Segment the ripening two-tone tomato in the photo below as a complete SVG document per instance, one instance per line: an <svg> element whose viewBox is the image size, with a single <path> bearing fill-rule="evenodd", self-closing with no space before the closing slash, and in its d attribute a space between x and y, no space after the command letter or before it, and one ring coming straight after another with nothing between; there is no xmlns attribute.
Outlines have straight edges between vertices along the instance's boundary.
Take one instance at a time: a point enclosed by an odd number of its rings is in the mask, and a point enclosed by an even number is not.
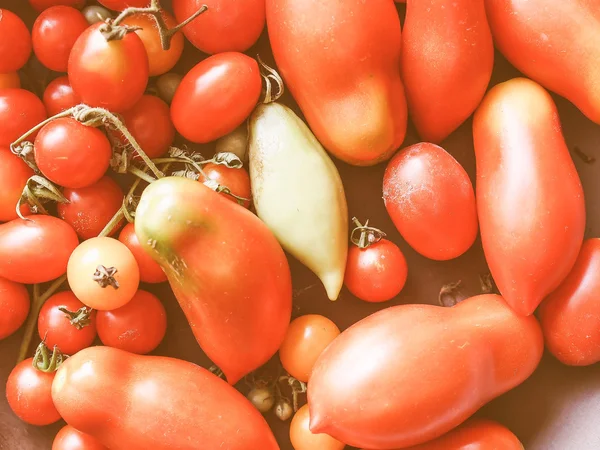
<svg viewBox="0 0 600 450"><path fill-rule="evenodd" d="M167 277L165 273L158 263L151 257L141 245L135 233L135 225L129 222L123 229L119 235L119 239L131 252L138 263L140 274L140 281L147 283L161 283L167 281Z"/></svg>
<svg viewBox="0 0 600 450"><path fill-rule="evenodd" d="M8 10L0 8L0 73L14 72L22 68L29 58L32 48L32 42L30 33L27 27L20 17Z"/></svg>
<svg viewBox="0 0 600 450"><path fill-rule="evenodd" d="M290 440L294 449L295 450L343 450L346 445L328 435L323 433L317 434L313 434L309 429L310 415L308 405L304 405L295 414L290 425Z"/></svg>
<svg viewBox="0 0 600 450"><path fill-rule="evenodd" d="M65 425L56 435L52 445L52 450L109 450L104 446L98 440L90 435L81 432L69 425Z"/></svg>
<svg viewBox="0 0 600 450"><path fill-rule="evenodd" d="M18 330L25 321L28 315L30 308L30 303L29 294L26 288L21 284L13 282L0 277L0 311L3 311L0 315L0 340L4 339Z"/></svg>
<svg viewBox="0 0 600 450"><path fill-rule="evenodd" d="M46 111L42 102L35 94L23 89L8 88L6 89L0 89L0 146L7 147L32 128L46 119ZM35 136L35 133L27 139L32 141Z"/></svg>
<svg viewBox="0 0 600 450"><path fill-rule="evenodd" d="M67 76L61 76L50 82L46 88L43 95L43 102L49 117L53 116L81 103L80 98L74 93Z"/></svg>
<svg viewBox="0 0 600 450"><path fill-rule="evenodd" d="M221 164L208 163L203 167L203 171L207 178L217 183L222 187L228 188L230 192L236 196L247 200L241 203L246 208L250 206L251 192L251 188L250 177L247 170L243 167L237 168L231 168ZM221 194L232 201L239 203L236 198L223 192Z"/></svg>
<svg viewBox="0 0 600 450"><path fill-rule="evenodd" d="M0 222L4 222L16 219L18 217L16 211L16 206L22 194L28 179L35 174L33 171L22 159L15 155L7 148L0 147L0 178L2 185L0 192ZM26 205L21 205L20 212L25 215L29 213L29 207Z"/></svg>

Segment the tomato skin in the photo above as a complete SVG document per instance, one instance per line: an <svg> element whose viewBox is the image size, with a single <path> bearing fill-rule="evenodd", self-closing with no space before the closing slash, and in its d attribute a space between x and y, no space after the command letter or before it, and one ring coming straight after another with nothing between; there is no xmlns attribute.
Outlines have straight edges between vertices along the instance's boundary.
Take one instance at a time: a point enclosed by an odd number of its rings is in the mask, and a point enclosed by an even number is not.
<svg viewBox="0 0 600 450"><path fill-rule="evenodd" d="M32 35L33 49L36 56L43 65L52 70L58 72L67 72L69 55L73 46L78 38L88 26L88 22L80 11L72 7L59 5L51 7L43 11L37 18L33 26Z"/></svg>
<svg viewBox="0 0 600 450"><path fill-rule="evenodd" d="M383 198L388 213L403 238L420 254L434 260L448 260L458 257L468 250L476 239L478 230L477 210L474 189L467 173L453 157L439 146L429 143L419 143L403 149L389 162L384 175L383 186Z"/></svg>
<svg viewBox="0 0 600 450"><path fill-rule="evenodd" d="M167 281L167 276L158 263L154 261L150 255L142 248L135 232L135 225L129 222L123 229L119 236L119 241L120 241L127 246L134 256L138 264L140 272L140 281L147 283L161 283Z"/></svg>
<svg viewBox="0 0 600 450"><path fill-rule="evenodd" d="M349 250L344 283L352 294L362 300L369 302L382 302L392 299L400 293L405 284L408 273L408 269L406 260L400 249L392 241L383 239L363 249L353 245Z"/></svg>
<svg viewBox="0 0 600 450"><path fill-rule="evenodd" d="M4 339L18 330L26 320L30 309L30 303L29 294L26 288L21 284L13 282L0 277L0 311L3 311L0 315L0 340Z"/></svg>
<svg viewBox="0 0 600 450"><path fill-rule="evenodd" d="M484 253L492 275L501 293L510 305L521 314L532 314L543 298L559 286L574 265L583 240L586 219L583 188L563 136L557 109L549 93L533 81L517 78L495 86L489 91L474 117L473 132L477 171L477 205ZM531 213L521 215L515 208Z"/></svg>
<svg viewBox="0 0 600 450"><path fill-rule="evenodd" d="M40 426L48 425L60 420L61 417L54 405L51 395L52 383L56 373L54 372L45 373L33 367L33 358L29 358L19 363L11 372L8 378L6 386L6 395L9 405L14 413L22 420L28 424Z"/></svg>
<svg viewBox="0 0 600 450"><path fill-rule="evenodd" d="M0 7L0 73L14 72L22 68L29 58L32 48L32 42L30 33L27 27L20 17L6 9Z"/></svg>
<svg viewBox="0 0 600 450"><path fill-rule="evenodd" d="M190 42L204 53L213 54L233 51L244 52L250 48L259 38L265 26L265 0L242 0L234 2L223 0L173 0L172 4L174 13L178 22L182 22L192 15L204 5L208 7L206 11L184 28L183 32Z"/></svg>
<svg viewBox="0 0 600 450"><path fill-rule="evenodd" d="M81 103L80 99L74 92L70 84L67 76L61 76L49 83L43 95L43 102L47 112L50 117L68 109Z"/></svg>
<svg viewBox="0 0 600 450"><path fill-rule="evenodd" d="M19 74L16 72L10 72L6 73L0 73L0 89L11 88L20 88L21 84Z"/></svg>
<svg viewBox="0 0 600 450"><path fill-rule="evenodd" d="M312 450L316 449L323 450L343 450L346 445L325 434L312 434L309 428L309 422L310 418L308 405L304 405L295 414L290 425L290 440L294 450Z"/></svg>
<svg viewBox="0 0 600 450"><path fill-rule="evenodd" d="M215 181L221 185L226 187L235 195L249 200L242 203L245 208L249 208L250 204L251 194L250 177L247 170L244 167L240 168L230 168L221 164L208 163L203 168L204 173L208 179ZM237 199L225 193L219 193L234 202L238 203Z"/></svg>
<svg viewBox="0 0 600 450"><path fill-rule="evenodd" d="M513 311L499 295L479 295L465 300L450 308L428 305L401 305L382 310L360 321L346 330L330 344L317 360L308 384L308 400L311 418L310 428L313 433L324 432L341 441L356 447L378 449L402 448L423 443L441 436L463 422L487 402L520 384L533 373L543 355L543 338L539 324L534 316L522 316Z"/></svg>
<svg viewBox="0 0 600 450"><path fill-rule="evenodd" d="M71 226L65 222L55 217L43 215L30 216L27 220L17 219L0 225L0 276L15 282L26 284L35 284L51 281L65 274L69 257L78 244L77 235Z"/></svg>
<svg viewBox="0 0 600 450"><path fill-rule="evenodd" d="M53 6L60 5L72 6L79 9L84 6L85 0L29 0L29 2L33 8L40 12L44 10Z"/></svg>
<svg viewBox="0 0 600 450"><path fill-rule="evenodd" d="M135 33L128 33L123 39L107 42L99 29L105 25L101 22L91 26L84 31L77 40L69 56L68 69L68 75L74 92L81 98L82 102L94 107L101 107L117 113L123 112L133 107L144 93L148 80L148 57L143 43Z"/></svg>
<svg viewBox="0 0 600 450"><path fill-rule="evenodd" d="M100 443L97 439L87 434L81 432L69 425L66 425L58 432L53 442L52 449L50 450L109 450L105 446Z"/></svg>
<svg viewBox="0 0 600 450"><path fill-rule="evenodd" d="M46 112L43 104L37 96L29 91L22 89L6 88L8 89L0 89L0 146L8 147L12 143L36 125L46 119ZM33 140L35 133L28 139Z"/></svg>
<svg viewBox="0 0 600 450"><path fill-rule="evenodd" d="M128 7L145 7L149 5L150 1L148 0L98 0L99 3L107 8L117 11L121 11Z"/></svg>
<svg viewBox="0 0 600 450"><path fill-rule="evenodd" d="M2 189L0 189L0 222L4 222L16 219L18 217L16 211L16 206L21 196L27 181L30 177L34 175L33 171L22 159L15 155L7 148L0 147L0 180L2 180ZM25 215L29 213L29 209L27 205L22 205L20 209L21 213Z"/></svg>
<svg viewBox="0 0 600 450"><path fill-rule="evenodd" d="M161 356L143 356L108 347L92 347L82 351L65 361L58 371L52 387L52 394L56 407L68 424L85 433L90 434L112 450L167 450L175 448L188 448L200 442L206 449L215 449L224 444L228 450L245 450L249 449L278 450L277 444L265 420L244 396L208 371L189 362ZM140 434L140 428L146 426L145 432ZM214 420L220 416L228 420Z"/></svg>
<svg viewBox="0 0 600 450"><path fill-rule="evenodd" d="M229 52L215 55L203 60L187 73L177 89L171 104L171 117L177 131L190 141L198 143L205 143L213 141L231 132L244 122L257 104L261 90L261 78L257 62L253 59L241 53Z"/></svg>

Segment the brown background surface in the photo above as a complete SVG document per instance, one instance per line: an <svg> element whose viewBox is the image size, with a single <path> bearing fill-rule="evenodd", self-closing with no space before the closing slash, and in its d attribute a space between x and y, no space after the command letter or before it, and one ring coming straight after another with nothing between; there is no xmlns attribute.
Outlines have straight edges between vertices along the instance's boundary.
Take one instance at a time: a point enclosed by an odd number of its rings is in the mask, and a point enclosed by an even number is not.
<svg viewBox="0 0 600 450"><path fill-rule="evenodd" d="M350 214L362 219L370 218L372 224L387 232L389 238L400 246L409 263L409 277L405 288L398 298L384 305L373 305L359 301L344 290L337 302L330 302L315 276L295 261L291 261L295 290L295 314L319 313L330 317L342 329L382 307L405 303L436 303L440 288L448 282L462 280L464 295L476 294L480 288L479 275L488 272L479 240L463 257L447 262L430 261L414 252L400 237L386 213L381 196L381 183L385 164L369 168L358 168L338 163L348 199ZM561 365L549 355L545 355L540 366L531 378L517 388L484 407L477 415L497 420L509 427L523 442L527 450L587 450L600 449L600 365L584 368L571 368ZM207 367L211 364L198 346L181 311L167 285L151 288L164 301L169 319L167 337L154 353L184 359ZM64 423L43 427L28 426L17 419L8 406L3 393L0 397L0 450L37 450L50 449L53 437ZM577 147L587 154L600 159L600 128L585 118L573 105L561 98L556 98L568 146L571 150ZM600 236L600 181L598 177L600 161L588 165L573 154L574 160L584 185L588 217L586 237ZM475 168L470 120L444 142L443 146L464 166L473 180ZM4 389L6 378L13 367L22 333L18 332L0 343L0 384ZM518 72L497 53L492 84L517 76ZM35 17L26 0L0 0L0 6L18 12L31 25ZM282 424L269 413L267 417L283 450L292 450L288 437L288 424ZM182 74L205 56L187 44L185 57L176 70ZM266 32L257 45L247 53L254 57L258 51L267 62L272 62ZM411 124L405 146L419 141ZM286 96L281 100L298 111L290 96ZM527 214L527 211L515 210L515 214ZM202 150L211 152L210 145ZM238 387L246 389L243 381ZM403 15L403 5L398 9Z"/></svg>

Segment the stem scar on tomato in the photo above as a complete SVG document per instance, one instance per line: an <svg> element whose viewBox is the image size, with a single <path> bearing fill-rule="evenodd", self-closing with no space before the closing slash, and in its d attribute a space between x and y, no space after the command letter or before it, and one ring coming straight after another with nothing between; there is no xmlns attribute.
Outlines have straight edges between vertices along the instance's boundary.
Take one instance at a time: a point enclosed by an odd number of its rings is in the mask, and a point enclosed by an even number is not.
<svg viewBox="0 0 600 450"><path fill-rule="evenodd" d="M111 267L107 268L102 265L98 265L92 279L99 284L101 288L105 288L110 285L115 289L119 289L120 286L118 282L113 276L119 271L115 267Z"/></svg>
<svg viewBox="0 0 600 450"><path fill-rule="evenodd" d="M376 228L368 226L369 221L367 220L364 225L360 223L356 217L353 217L352 220L356 227L353 230L351 234L351 242L355 245L362 249L364 249L373 244L378 242L386 236L384 232ZM355 236L360 233L359 237Z"/></svg>
<svg viewBox="0 0 600 450"><path fill-rule="evenodd" d="M93 309L85 306L78 310L73 312L64 307L58 307L59 311L65 313L65 316L74 327L79 330L85 327L90 325L90 314Z"/></svg>

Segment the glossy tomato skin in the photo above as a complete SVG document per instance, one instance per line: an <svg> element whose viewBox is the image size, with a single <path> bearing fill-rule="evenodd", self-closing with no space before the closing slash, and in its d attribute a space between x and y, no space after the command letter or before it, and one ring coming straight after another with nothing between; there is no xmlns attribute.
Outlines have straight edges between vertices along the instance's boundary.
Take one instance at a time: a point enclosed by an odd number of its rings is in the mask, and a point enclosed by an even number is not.
<svg viewBox="0 0 600 450"><path fill-rule="evenodd" d="M522 316L513 311L499 295L479 295L465 300L450 308L428 305L401 305L385 309L365 318L349 328L331 343L317 360L308 384L308 400L311 418L310 428L314 432L324 432L341 441L360 448L381 449L402 448L423 443L441 436L463 422L487 402L520 384L532 374L541 359L543 351L543 338L539 324L534 316Z"/></svg>
<svg viewBox="0 0 600 450"><path fill-rule="evenodd" d="M2 180L2 189L0 189L0 222L4 222L16 219L18 217L16 211L16 206L22 194L27 181L30 177L34 175L33 171L22 159L15 155L7 148L0 147L0 180ZM29 206L23 205L20 209L21 213L25 215L29 213Z"/></svg>
<svg viewBox="0 0 600 450"><path fill-rule="evenodd" d="M521 314L531 314L543 298L559 286L574 265L583 240L586 219L583 188L563 136L557 109L549 93L533 81L521 77L497 85L489 91L474 117L473 132L477 171L477 203L483 249L492 275L501 293L510 305Z"/></svg>
<svg viewBox="0 0 600 450"><path fill-rule="evenodd" d="M128 7L145 7L149 5L150 1L148 0L99 0L100 4L110 9L117 11L121 11Z"/></svg>
<svg viewBox="0 0 600 450"><path fill-rule="evenodd" d="M78 38L88 26L88 22L80 11L72 7L59 5L51 7L43 11L37 18L33 26L32 35L33 49L36 56L43 65L52 70L58 72L67 72L69 55L73 46Z"/></svg>
<svg viewBox="0 0 600 450"><path fill-rule="evenodd" d="M81 103L80 98L74 93L67 76L60 76L49 83L44 92L43 97L43 102L49 117L53 116Z"/></svg>
<svg viewBox="0 0 600 450"><path fill-rule="evenodd" d="M65 188L63 194L69 203L57 203L57 209L59 216L73 227L83 241L99 235L100 233L122 206L124 198L123 192L118 184L108 176L104 176L97 182L87 187L76 189ZM110 235L115 234L118 229L117 225Z"/></svg>
<svg viewBox="0 0 600 450"><path fill-rule="evenodd" d="M99 30L106 25L102 22L91 26L84 31L77 40L70 54L68 65L68 76L74 91L81 99L83 103L95 107L101 107L117 113L130 109L142 96L147 86L149 65L146 50L140 38L134 33L129 33L122 39L108 42Z"/></svg>
<svg viewBox="0 0 600 450"><path fill-rule="evenodd" d="M25 321L28 315L30 308L30 303L29 294L26 288L21 284L13 282L0 277L0 311L3 311L0 315L0 340L4 339L18 330Z"/></svg>
<svg viewBox="0 0 600 450"><path fill-rule="evenodd" d="M46 119L46 112L43 104L35 94L23 89L8 88L6 89L0 89L0 146L8 147L12 143L36 125ZM30 142L36 136L34 134L29 137Z"/></svg>
<svg viewBox="0 0 600 450"><path fill-rule="evenodd" d="M0 225L0 276L19 283L28 284L44 283L55 279L66 273L69 257L78 244L77 234L69 224L55 217L44 215L29 216L27 220L17 219Z"/></svg>
<svg viewBox="0 0 600 450"><path fill-rule="evenodd" d="M9 72L0 74L0 89L11 88L20 88L21 84L19 74L16 72Z"/></svg>
<svg viewBox="0 0 600 450"><path fill-rule="evenodd" d="M212 180L229 189L231 193L237 196L248 200L243 202L243 206L247 209L250 205L251 193L250 177L247 170L243 167L239 168L230 168L221 164L208 163L203 168L204 173L209 180ZM220 194L237 203L239 203L237 199L225 193Z"/></svg>
<svg viewBox="0 0 600 450"><path fill-rule="evenodd" d="M401 150L389 163L384 174L383 187L384 202L389 215L404 239L420 254L434 260L448 260L458 257L469 249L477 237L478 227L477 209L474 190L467 173L455 159L441 147L430 143L419 143Z"/></svg>
<svg viewBox="0 0 600 450"><path fill-rule="evenodd" d="M229 133L243 123L257 104L261 90L261 78L257 62L253 59L241 53L229 52L215 55L203 60L187 73L177 89L171 104L171 117L177 131L190 141L198 143L210 142Z"/></svg>
<svg viewBox="0 0 600 450"><path fill-rule="evenodd" d="M158 263L153 260L152 258L141 245L135 233L135 225L129 222L123 229L119 236L119 241L120 241L127 246L135 258L138 264L140 272L140 281L147 283L161 283L167 281L167 277L165 273Z"/></svg>
<svg viewBox="0 0 600 450"><path fill-rule="evenodd" d="M24 22L14 13L6 9L0 8L0 73L14 72L22 68L29 58L32 48L32 42L30 33Z"/></svg>
<svg viewBox="0 0 600 450"><path fill-rule="evenodd" d="M33 8L40 12L44 10L53 6L60 5L72 6L79 9L84 6L85 0L29 0L29 2Z"/></svg>
<svg viewBox="0 0 600 450"><path fill-rule="evenodd" d="M189 41L196 47L205 53L212 54L234 51L243 52L247 50L257 41L265 26L265 0L240 0L235 2L224 0L173 0L172 5L177 21L181 22L191 16L205 4L208 8L202 15L183 28L183 32Z"/></svg>
<svg viewBox="0 0 600 450"><path fill-rule="evenodd" d="M6 395L9 405L13 411L20 419L29 424L40 426L49 425L61 419L60 415L54 405L51 395L52 382L55 376L55 372L45 373L33 367L33 358L29 358L21 362L13 369L8 378L6 386Z"/></svg>
<svg viewBox="0 0 600 450"><path fill-rule="evenodd" d="M69 425L66 425L58 432L53 442L51 450L109 450L105 446L100 443L97 439L87 434L81 432Z"/></svg>
<svg viewBox="0 0 600 450"><path fill-rule="evenodd" d="M314 434L310 431L309 426L310 417L308 405L304 405L295 414L290 425L290 440L294 450L343 450L346 445L325 434Z"/></svg>
<svg viewBox="0 0 600 450"><path fill-rule="evenodd" d="M206 449L216 449L223 446L229 450L245 450L249 449L278 450L277 443L263 417L244 396L208 371L189 362L166 357L137 355L109 347L90 347L68 359L58 370L52 389L52 395L57 408L66 422L82 432L92 435L112 450L145 450L194 449L200 442ZM214 420L219 417L227 418L227 420ZM138 432L143 426L145 433Z"/></svg>

